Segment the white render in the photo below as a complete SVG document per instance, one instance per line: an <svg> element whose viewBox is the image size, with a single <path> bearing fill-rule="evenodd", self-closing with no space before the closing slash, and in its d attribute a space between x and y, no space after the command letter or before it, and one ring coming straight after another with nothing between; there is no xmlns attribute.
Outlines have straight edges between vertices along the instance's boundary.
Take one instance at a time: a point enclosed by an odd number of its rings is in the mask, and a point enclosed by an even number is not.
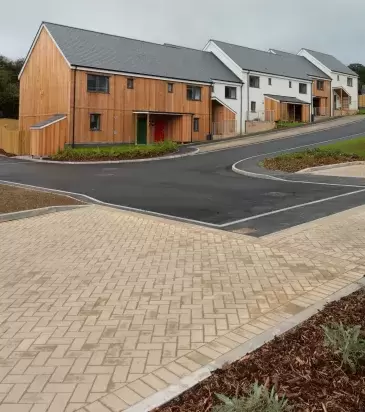
<svg viewBox="0 0 365 412"><path fill-rule="evenodd" d="M351 102L349 106L350 110L358 110L358 77L355 75L346 74L333 71L329 68L316 59L309 51L303 49L298 52L298 55L305 57L308 60L329 76L332 80L331 86L333 91L334 88L341 87L351 96ZM332 90L331 97L331 102L332 114L333 116L334 103L333 98L334 94ZM347 86L347 78L352 78L353 86Z"/></svg>

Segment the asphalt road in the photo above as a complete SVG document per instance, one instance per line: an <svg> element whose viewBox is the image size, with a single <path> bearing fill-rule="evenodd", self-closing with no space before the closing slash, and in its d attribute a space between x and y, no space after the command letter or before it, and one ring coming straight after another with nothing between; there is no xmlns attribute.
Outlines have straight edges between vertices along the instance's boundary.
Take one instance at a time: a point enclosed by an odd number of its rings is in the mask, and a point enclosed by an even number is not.
<svg viewBox="0 0 365 412"><path fill-rule="evenodd" d="M365 200L365 192L347 195L360 189L349 187L306 184L249 178L231 172L232 164L246 157L287 150L291 148L350 136L365 132L365 120L333 129L290 138L178 159L129 164L93 165L64 165L35 163L0 157L0 180L14 182L84 194L105 202L207 223L227 230L252 229L252 234L258 236L266 234L363 204ZM321 200L321 203L306 204Z"/></svg>

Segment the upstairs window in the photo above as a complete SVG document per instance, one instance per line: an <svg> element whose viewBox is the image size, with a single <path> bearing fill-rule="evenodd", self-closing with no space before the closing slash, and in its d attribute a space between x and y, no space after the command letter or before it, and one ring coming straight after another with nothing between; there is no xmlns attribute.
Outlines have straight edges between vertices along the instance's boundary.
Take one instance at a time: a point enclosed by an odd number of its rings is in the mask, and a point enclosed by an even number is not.
<svg viewBox="0 0 365 412"><path fill-rule="evenodd" d="M93 131L100 131L101 129L101 115L96 113L92 113L91 115L90 113L90 130Z"/></svg>
<svg viewBox="0 0 365 412"><path fill-rule="evenodd" d="M299 93L302 94L307 94L307 84L301 83L299 83Z"/></svg>
<svg viewBox="0 0 365 412"><path fill-rule="evenodd" d="M271 86L272 84L272 79L270 78L268 78L268 85Z"/></svg>
<svg viewBox="0 0 365 412"><path fill-rule="evenodd" d="M168 93L173 93L173 83L168 83Z"/></svg>
<svg viewBox="0 0 365 412"><path fill-rule="evenodd" d="M324 89L324 81L320 80L317 80L317 90L323 91Z"/></svg>
<svg viewBox="0 0 365 412"><path fill-rule="evenodd" d="M127 89L134 89L134 79L130 78L128 79L127 80Z"/></svg>
<svg viewBox="0 0 365 412"><path fill-rule="evenodd" d="M187 100L196 101L200 101L201 99L201 87L195 86L187 86Z"/></svg>
<svg viewBox="0 0 365 412"><path fill-rule="evenodd" d="M289 88L292 88L292 83L293 82L289 81Z"/></svg>
<svg viewBox="0 0 365 412"><path fill-rule="evenodd" d="M225 98L230 99L237 99L237 91L236 87L230 87L226 86L225 89Z"/></svg>
<svg viewBox="0 0 365 412"><path fill-rule="evenodd" d="M260 86L260 78L257 76L250 76L249 79L249 83L250 87L255 88L259 88Z"/></svg>
<svg viewBox="0 0 365 412"><path fill-rule="evenodd" d="M90 92L109 93L109 77L107 76L94 75L88 74L87 77L87 91Z"/></svg>
<svg viewBox="0 0 365 412"><path fill-rule="evenodd" d="M337 75L337 81L340 81L340 75Z"/></svg>
<svg viewBox="0 0 365 412"><path fill-rule="evenodd" d="M353 79L351 78L347 78L347 86L352 87L353 85Z"/></svg>

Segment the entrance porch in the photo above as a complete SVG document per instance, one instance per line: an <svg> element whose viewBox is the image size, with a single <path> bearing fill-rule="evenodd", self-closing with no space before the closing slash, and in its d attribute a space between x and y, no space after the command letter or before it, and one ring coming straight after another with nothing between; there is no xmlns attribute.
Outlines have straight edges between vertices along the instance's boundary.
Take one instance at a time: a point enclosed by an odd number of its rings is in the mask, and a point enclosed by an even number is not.
<svg viewBox="0 0 365 412"><path fill-rule="evenodd" d="M349 93L342 87L336 87L338 88L333 88L333 100L334 116L342 116L356 114L358 111L350 108L351 104L351 97Z"/></svg>

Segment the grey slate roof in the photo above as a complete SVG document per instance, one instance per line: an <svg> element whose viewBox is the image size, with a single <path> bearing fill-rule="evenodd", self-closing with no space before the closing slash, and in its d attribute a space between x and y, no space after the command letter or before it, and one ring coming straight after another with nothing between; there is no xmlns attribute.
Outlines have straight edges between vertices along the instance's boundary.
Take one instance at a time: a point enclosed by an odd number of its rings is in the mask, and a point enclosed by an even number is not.
<svg viewBox="0 0 365 412"><path fill-rule="evenodd" d="M276 49L269 49L272 50L275 54L279 55L286 56L295 56L296 54L280 50Z"/></svg>
<svg viewBox="0 0 365 412"><path fill-rule="evenodd" d="M51 124L61 120L67 117L65 114L57 114L53 116L52 116L45 120L37 123L35 125L31 126L31 129L41 129L46 127Z"/></svg>
<svg viewBox="0 0 365 412"><path fill-rule="evenodd" d="M243 69L268 74L277 75L306 80L311 80L311 76L329 79L329 77L309 61L303 57L289 54L287 56L279 55L268 52L231 44L219 41L211 40L219 47L233 60Z"/></svg>
<svg viewBox="0 0 365 412"><path fill-rule="evenodd" d="M346 74L357 76L357 74L333 56L331 55L319 52L308 49L302 49L307 51L308 52L320 62L327 67L333 71L341 73Z"/></svg>
<svg viewBox="0 0 365 412"><path fill-rule="evenodd" d="M239 79L222 63L211 53L182 47L163 45L101 33L45 22L43 22L71 65L83 66L89 68L101 69L136 74L171 78L185 80L207 82L218 80L241 83Z"/></svg>
<svg viewBox="0 0 365 412"><path fill-rule="evenodd" d="M290 103L295 104L293 103L300 104L308 104L310 103L301 100L294 97L284 96L268 94L265 94L265 96L269 97L275 100L285 103Z"/></svg>

